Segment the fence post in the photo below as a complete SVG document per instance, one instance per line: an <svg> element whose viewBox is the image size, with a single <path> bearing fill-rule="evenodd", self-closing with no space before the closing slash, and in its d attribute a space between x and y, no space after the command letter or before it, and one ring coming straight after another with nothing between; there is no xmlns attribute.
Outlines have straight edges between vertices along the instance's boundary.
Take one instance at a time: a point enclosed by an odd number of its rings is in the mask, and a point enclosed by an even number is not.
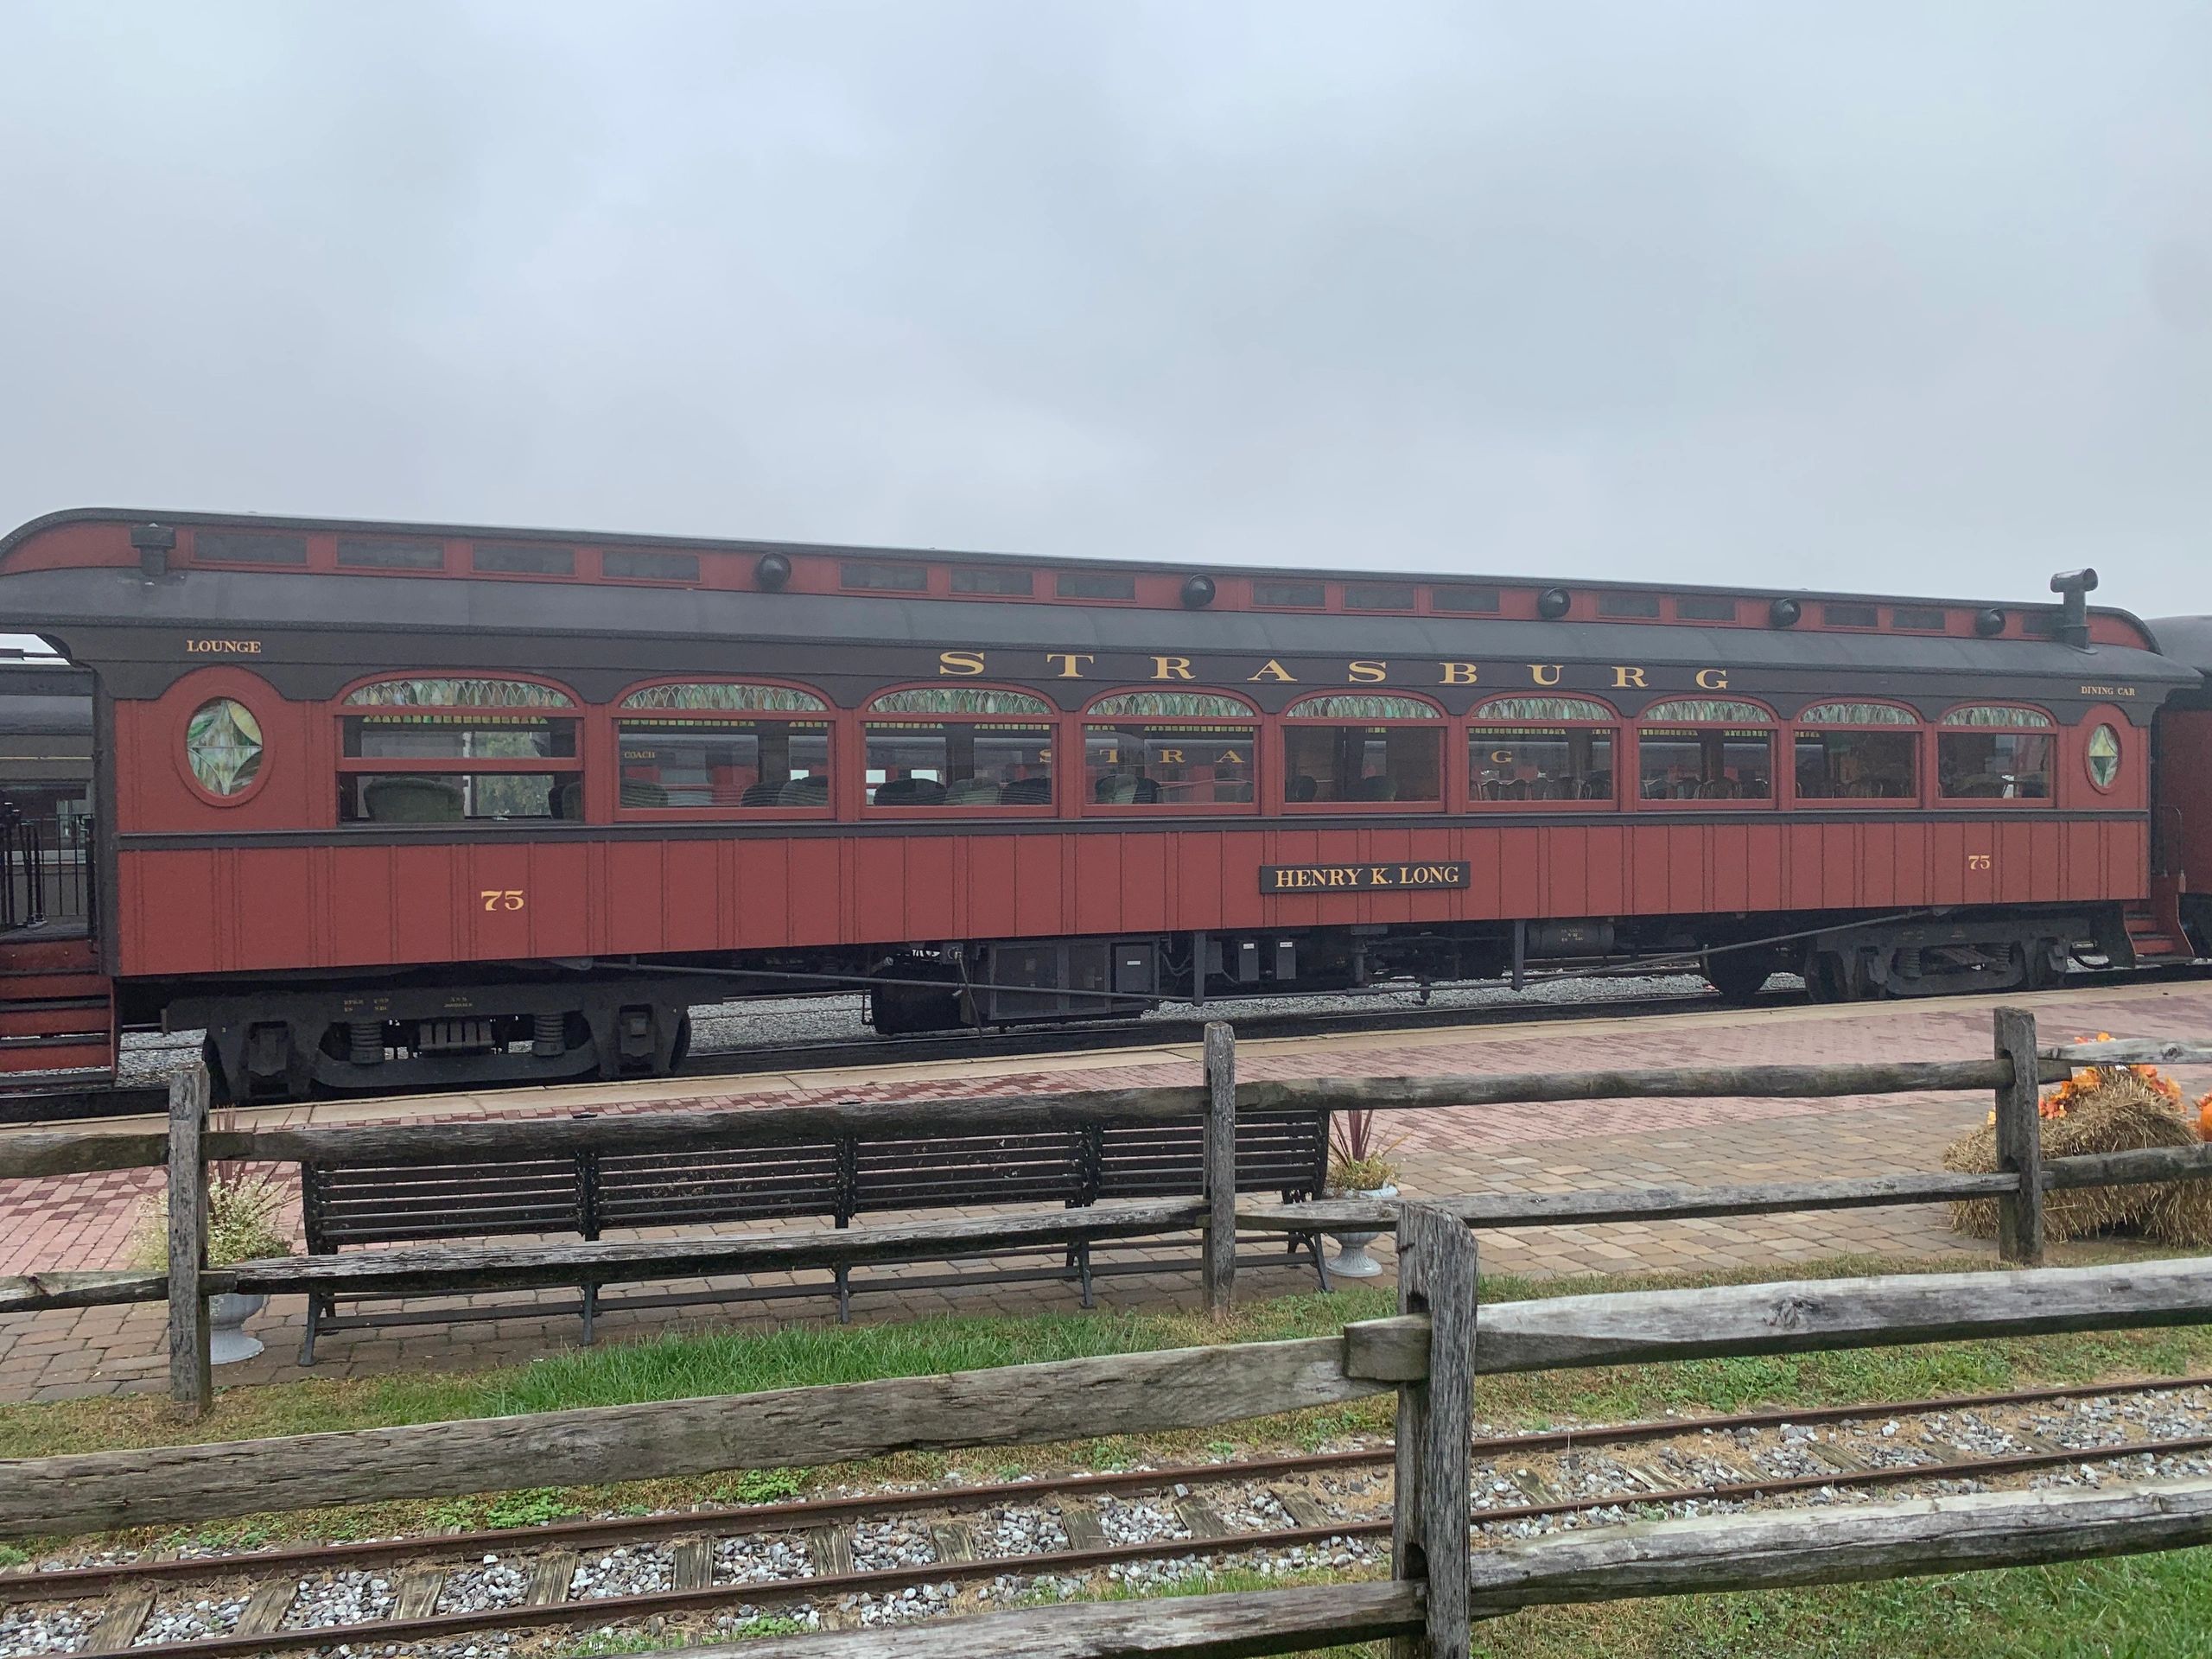
<svg viewBox="0 0 2212 1659"><path fill-rule="evenodd" d="M1205 1027L1205 1071L1208 1091L1204 1145L1204 1192L1207 1203L1203 1270L1204 1300L1209 1314L1217 1320L1228 1318L1233 1295L1236 1268L1236 1077L1234 1031L1228 1023L1211 1022Z"/></svg>
<svg viewBox="0 0 2212 1659"><path fill-rule="evenodd" d="M168 1219L168 1328L171 1398L191 1416L202 1415L213 1403L208 1308L200 1287L207 1240L207 1176L203 1139L210 1093L210 1076L204 1065L196 1065L170 1078L167 1166Z"/></svg>
<svg viewBox="0 0 2212 1659"><path fill-rule="evenodd" d="M2044 1200L2039 1116L2036 1021L2032 1014L2023 1008L1999 1008L1994 1014L1995 1055L2012 1060L2013 1079L1997 1089L1995 1113L1996 1160L1999 1171L2019 1175L2018 1192L1998 1199L1998 1248L2002 1261L2025 1265L2039 1265L2044 1255Z"/></svg>
<svg viewBox="0 0 2212 1659"><path fill-rule="evenodd" d="M1393 1522L1393 1577L1427 1581L1427 1629L1422 1636L1394 1638L1392 1659L1466 1659L1470 1647L1470 1446L1472 1427L1472 1382L1478 1300L1477 1250L1473 1235L1463 1222L1440 1207L1415 1203L1402 1208L1396 1230L1400 1312L1427 1313L1432 1324L1427 1377L1400 1387L1395 1432L1395 1481Z"/></svg>

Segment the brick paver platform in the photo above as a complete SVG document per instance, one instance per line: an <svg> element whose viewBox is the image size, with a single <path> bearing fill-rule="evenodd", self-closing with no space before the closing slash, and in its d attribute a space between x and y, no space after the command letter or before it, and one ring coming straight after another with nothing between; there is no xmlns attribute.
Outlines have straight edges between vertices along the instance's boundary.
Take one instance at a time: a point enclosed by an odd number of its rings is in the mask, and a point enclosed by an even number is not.
<svg viewBox="0 0 2212 1659"><path fill-rule="evenodd" d="M1986 1096L1923 1096L1900 1099L1612 1101L1384 1115L1402 1190L1410 1195L1861 1176L1937 1168L1942 1147L1986 1116ZM1961 998L1934 1003L1718 1009L1673 1016L1280 1039L1242 1046L1239 1074L1247 1078L1449 1074L1638 1066L1985 1057L1991 1050L1990 1008L2005 999ZM706 1090L696 1082L305 1107L249 1114L258 1122L335 1122L658 1109L1147 1085L1192 1081L1199 1057L1192 1045L1109 1054L749 1077L740 1090ZM1988 1245L1953 1234L1939 1205L1729 1219L1484 1231L1485 1269L1545 1274L1770 1266L1840 1253L1990 1255ZM0 1318L0 1401L45 1400L160 1386L162 1310L155 1306ZM120 1265L151 1170L0 1185L0 1273ZM548 1316L326 1336L314 1375L356 1376L404 1368L454 1370L519 1359L574 1344L576 1319ZM2047 995L2031 1001L2046 1042L2094 1033L2201 1039L2212 1035L2212 985L2179 982ZM1075 1287L1054 1284L884 1292L855 1302L861 1319L1076 1306ZM602 1336L617 1340L662 1329L830 1317L826 1300L603 1317ZM249 1325L268 1351L218 1374L226 1384L296 1376L303 1304L283 1298ZM1098 1300L1108 1307L1193 1305L1197 1289L1190 1250L1160 1249L1164 1271L1100 1281ZM1239 1280L1255 1296L1311 1287L1310 1277L1272 1269ZM2211 1071L2180 1074L2192 1098L2212 1087Z"/></svg>

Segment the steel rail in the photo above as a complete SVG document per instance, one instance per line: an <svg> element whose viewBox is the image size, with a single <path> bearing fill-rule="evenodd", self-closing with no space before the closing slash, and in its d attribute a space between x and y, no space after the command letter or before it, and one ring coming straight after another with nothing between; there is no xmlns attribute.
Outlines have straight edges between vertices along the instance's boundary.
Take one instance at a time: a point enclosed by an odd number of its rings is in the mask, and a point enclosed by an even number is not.
<svg viewBox="0 0 2212 1659"><path fill-rule="evenodd" d="M894 1592L931 1583L956 1583L1003 1577L1046 1577L1141 1560L1215 1557L1338 1540L1388 1536L1393 1525L1388 1517L999 1557L583 1599L358 1623L227 1634L175 1643L133 1643L128 1651L148 1659L219 1659L302 1649L410 1642L492 1630L530 1629L582 1623L609 1623L733 1605L765 1605ZM2099 1447L2000 1455L1918 1465L1847 1471L1477 1510L1471 1511L1470 1529L1517 1520L1615 1509L1632 1510L1694 1502L1732 1502L1809 1490L1835 1490L1963 1479L2212 1449L2212 1434Z"/></svg>
<svg viewBox="0 0 2212 1659"><path fill-rule="evenodd" d="M574 1545L629 1542L687 1535L732 1535L805 1530L842 1520L942 1508L980 1508L1039 1497L1244 1483L1332 1469L1388 1465L1395 1454L1388 1442L1357 1450L1096 1472L768 1504L736 1506L286 1548L222 1556L168 1557L78 1567L0 1572L0 1603L56 1600L130 1584L234 1577L290 1577L395 1560L452 1556L457 1564L491 1551L511 1554ZM2212 1373L2182 1377L2046 1387L1994 1393L1639 1421L1473 1438L1472 1455L1491 1459L1554 1450L1580 1450L1741 1430L1948 1414L2084 1398L2130 1397L2212 1386ZM1478 1511L1478 1520L1506 1520L1620 1505L1669 1503L1846 1484L1873 1484L1931 1477L1932 1465L1903 1466L1539 1503ZM2038 1452L1977 1460L1974 1466L2042 1466L2035 1460L2080 1461L2157 1449L2151 1442L2080 1452ZM2212 1445L2209 1435L2160 1444L2176 1451ZM1346 1522L1321 1531L1338 1536L1366 1523ZM915 1581L948 1577L940 1562ZM1036 1558L1066 1562L1070 1551ZM791 1581L820 1586L825 1578Z"/></svg>

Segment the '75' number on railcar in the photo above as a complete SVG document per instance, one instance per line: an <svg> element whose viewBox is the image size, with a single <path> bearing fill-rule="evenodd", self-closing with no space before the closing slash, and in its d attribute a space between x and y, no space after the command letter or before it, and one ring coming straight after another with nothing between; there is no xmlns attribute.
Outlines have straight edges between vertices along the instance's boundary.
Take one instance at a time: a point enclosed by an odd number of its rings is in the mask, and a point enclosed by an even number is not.
<svg viewBox="0 0 2212 1659"><path fill-rule="evenodd" d="M524 890L514 889L492 889L480 891L485 912L505 911L514 912L524 909L526 903Z"/></svg>

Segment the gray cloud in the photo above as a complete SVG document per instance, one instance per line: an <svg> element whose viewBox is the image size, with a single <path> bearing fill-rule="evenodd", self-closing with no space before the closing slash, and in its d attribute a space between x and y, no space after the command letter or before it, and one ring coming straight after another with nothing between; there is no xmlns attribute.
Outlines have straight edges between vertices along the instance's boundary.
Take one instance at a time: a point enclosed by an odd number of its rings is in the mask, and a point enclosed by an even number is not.
<svg viewBox="0 0 2212 1659"><path fill-rule="evenodd" d="M0 520L88 501L1023 550L1053 554L1648 577L2032 597L2054 568L2096 563L2110 600L2148 612L2212 608L2212 11L2200 6L1638 4L933 3L86 6L0 0Z"/></svg>

